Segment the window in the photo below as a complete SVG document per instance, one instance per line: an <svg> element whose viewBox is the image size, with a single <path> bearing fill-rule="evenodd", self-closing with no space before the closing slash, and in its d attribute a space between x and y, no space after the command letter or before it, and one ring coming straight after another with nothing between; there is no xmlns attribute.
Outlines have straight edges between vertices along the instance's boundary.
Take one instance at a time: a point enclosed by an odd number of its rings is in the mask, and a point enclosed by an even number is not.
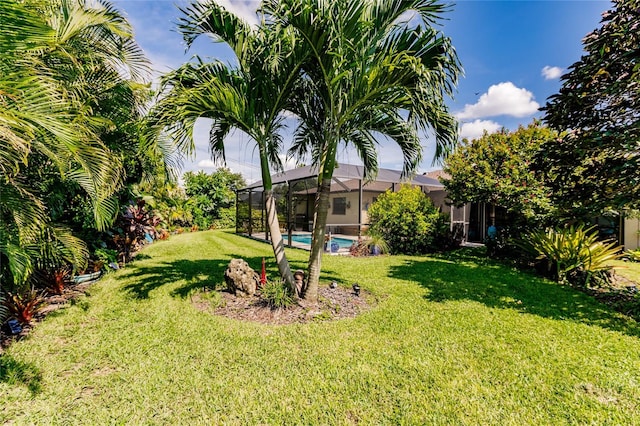
<svg viewBox="0 0 640 426"><path fill-rule="evenodd" d="M346 215L346 197L338 197L340 198L335 198L333 199L332 208L332 214L337 215Z"/></svg>

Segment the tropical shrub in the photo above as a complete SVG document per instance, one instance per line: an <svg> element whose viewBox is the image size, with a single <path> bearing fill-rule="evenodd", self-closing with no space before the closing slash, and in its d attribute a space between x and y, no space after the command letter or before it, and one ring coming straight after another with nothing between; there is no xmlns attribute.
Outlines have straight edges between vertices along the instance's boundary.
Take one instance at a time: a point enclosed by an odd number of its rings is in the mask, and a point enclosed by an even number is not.
<svg viewBox="0 0 640 426"><path fill-rule="evenodd" d="M235 190L246 185L242 175L238 173L232 173L229 169L220 168L209 175L201 171L197 173L187 172L183 175L186 196L190 199L190 205L193 222L201 229L207 229L211 227L220 228L227 228L235 226L236 209L235 204L236 199Z"/></svg>
<svg viewBox="0 0 640 426"><path fill-rule="evenodd" d="M424 253L437 249L436 245L439 237L444 231L449 232L448 226L444 226L447 220L434 205L432 201L419 188L405 185L397 192L388 191L381 195L377 199L370 207L368 211L370 222L369 234L381 236L387 242L390 253L395 254L399 253L412 254Z"/></svg>
<svg viewBox="0 0 640 426"><path fill-rule="evenodd" d="M267 281L262 288L261 293L263 298L271 309L277 309L289 307L294 303L294 299L288 286L283 281Z"/></svg>
<svg viewBox="0 0 640 426"><path fill-rule="evenodd" d="M103 268L108 269L108 265L117 264L118 260L118 253L116 250L107 248L97 248L94 253L94 257L103 264Z"/></svg>
<svg viewBox="0 0 640 426"><path fill-rule="evenodd" d="M127 206L125 210L119 217L116 224L118 233L113 240L116 245L119 255L124 263L129 261L133 253L139 245L143 244L147 235L155 237L156 232L155 227L160 221L159 217L154 216L145 209L145 200L139 200L135 206L131 205Z"/></svg>
<svg viewBox="0 0 640 426"><path fill-rule="evenodd" d="M141 49L134 41L132 27L117 9L105 1L66 0L46 1L2 1L0 25L0 84L0 120L2 200L0 204L0 273L3 287L14 290L16 286L25 286L33 271L49 260L52 249L60 253L69 242L77 249L80 230L86 227L105 229L114 221L118 206L115 197L125 182L123 159L141 162L148 157L140 150L131 151L125 141L138 142L138 133L133 127L134 121L143 115L150 89L143 84L150 67ZM127 177L139 177L127 161ZM147 143L145 147L157 147L155 143Z"/></svg>
<svg viewBox="0 0 640 426"><path fill-rule="evenodd" d="M578 286L588 286L590 279L594 277L598 280L606 279L605 273L610 269L609 262L620 257L620 248L616 242L599 241L597 230L593 227L586 228L582 225L565 228L530 232L519 241L518 245L535 259L541 267L541 271L546 273L561 283L567 283Z"/></svg>

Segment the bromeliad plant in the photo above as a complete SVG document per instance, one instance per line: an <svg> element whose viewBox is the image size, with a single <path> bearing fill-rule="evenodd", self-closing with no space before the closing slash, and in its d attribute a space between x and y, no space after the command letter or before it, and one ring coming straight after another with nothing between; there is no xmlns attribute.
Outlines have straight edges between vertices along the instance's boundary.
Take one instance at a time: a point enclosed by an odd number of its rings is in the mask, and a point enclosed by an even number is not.
<svg viewBox="0 0 640 426"><path fill-rule="evenodd" d="M551 229L544 231L535 231L526 235L518 242L518 246L534 257L537 262L541 262L546 268L546 272L560 283L567 283L579 286L588 286L591 278L595 277L601 279L604 273L610 269L609 262L620 257L620 248L616 242L606 241L599 241L597 231L592 227L586 228L582 225L559 229Z"/></svg>
<svg viewBox="0 0 640 426"><path fill-rule="evenodd" d="M64 291L65 287L71 283L72 268L68 265L63 265L59 266L52 266L36 270L31 278L31 280L36 287L44 289L50 294L61 295Z"/></svg>
<svg viewBox="0 0 640 426"><path fill-rule="evenodd" d="M29 324L32 320L34 316L42 307L44 303L44 299L41 294L36 289L30 288L32 289L18 290L15 292L6 292L5 298L2 301L3 306L8 311L9 315L15 317L21 324Z"/></svg>

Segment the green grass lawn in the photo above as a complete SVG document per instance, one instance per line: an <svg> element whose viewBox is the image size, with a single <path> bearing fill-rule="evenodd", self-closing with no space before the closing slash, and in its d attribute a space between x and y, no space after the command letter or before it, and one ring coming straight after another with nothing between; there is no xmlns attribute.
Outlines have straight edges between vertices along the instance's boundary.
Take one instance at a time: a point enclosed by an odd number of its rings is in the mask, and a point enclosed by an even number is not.
<svg viewBox="0 0 640 426"><path fill-rule="evenodd" d="M640 284L640 262L634 262L619 260L610 262L615 270L616 274L620 275L635 282Z"/></svg>
<svg viewBox="0 0 640 426"><path fill-rule="evenodd" d="M209 231L182 235L149 246L134 263L94 284L88 296L46 318L28 338L11 346L0 359L0 422L27 424L365 424L539 425L544 424L640 424L640 324L615 312L582 293L474 256L472 251L461 251L443 256L385 256L366 258L324 256L322 283L335 279L348 286L357 281L379 301L372 309L354 319L279 326L242 322L195 310L188 295L195 289L220 283L229 258L244 257L257 270L263 256L270 260L270 246L224 232ZM289 250L294 269L305 267L307 251ZM276 275L275 262L268 260L270 276Z"/></svg>

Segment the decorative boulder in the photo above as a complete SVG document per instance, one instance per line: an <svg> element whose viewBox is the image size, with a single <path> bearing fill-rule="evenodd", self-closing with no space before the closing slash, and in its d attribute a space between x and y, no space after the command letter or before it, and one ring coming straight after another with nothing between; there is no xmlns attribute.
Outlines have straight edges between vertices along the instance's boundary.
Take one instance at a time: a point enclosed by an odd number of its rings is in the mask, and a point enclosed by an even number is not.
<svg viewBox="0 0 640 426"><path fill-rule="evenodd" d="M232 259L229 264L224 274L225 281L227 285L228 290L237 296L249 296L255 294L255 293L260 281L260 275L250 267L247 262L242 259Z"/></svg>

